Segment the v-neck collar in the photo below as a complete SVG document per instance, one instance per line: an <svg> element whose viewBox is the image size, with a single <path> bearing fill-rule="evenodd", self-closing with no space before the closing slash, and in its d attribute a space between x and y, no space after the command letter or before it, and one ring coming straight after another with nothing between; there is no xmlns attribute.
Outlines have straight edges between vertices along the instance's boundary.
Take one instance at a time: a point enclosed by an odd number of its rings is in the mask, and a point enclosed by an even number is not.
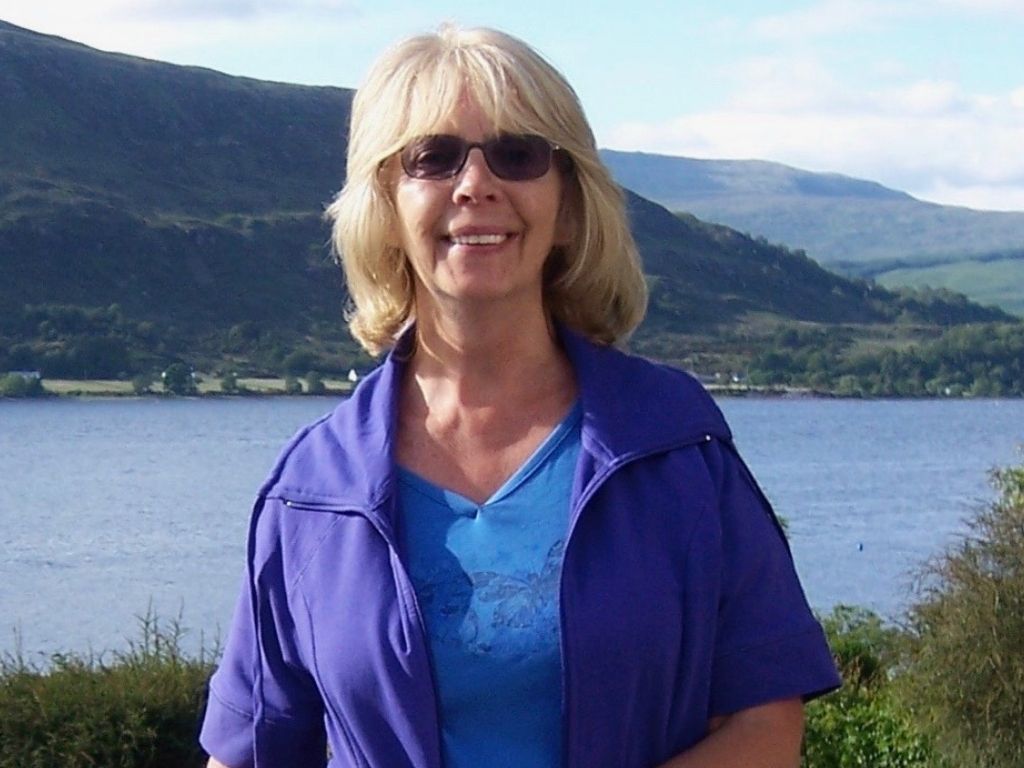
<svg viewBox="0 0 1024 768"><path fill-rule="evenodd" d="M398 465L397 469L400 482L406 483L419 492L439 503L448 507L457 514L471 514L502 501L508 497L532 477L551 455L569 436L573 430L578 430L582 419L582 407L577 399L566 415L516 471L512 473L490 497L479 504L455 491L439 486L406 467Z"/></svg>

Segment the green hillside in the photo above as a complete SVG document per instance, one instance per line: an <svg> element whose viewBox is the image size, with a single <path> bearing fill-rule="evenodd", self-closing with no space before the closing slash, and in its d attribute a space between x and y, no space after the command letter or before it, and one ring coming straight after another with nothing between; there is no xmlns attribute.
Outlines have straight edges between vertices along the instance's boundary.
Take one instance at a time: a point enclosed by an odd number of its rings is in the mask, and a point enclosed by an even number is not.
<svg viewBox="0 0 1024 768"><path fill-rule="evenodd" d="M261 82L104 52L0 23L0 201L0 369L37 368L50 377L122 377L157 370L179 359L208 371L262 373L337 371L368 363L344 329L342 277L329 252L322 208L343 182L345 137L352 91ZM742 369L786 327L834 329L851 349L860 339L887 346L935 338L954 325L1008 321L1001 311L982 308L950 293L897 294L875 284L829 273L806 255L668 210L631 193L628 207L651 287L651 311L633 342L643 352L703 370Z"/></svg>
<svg viewBox="0 0 1024 768"><path fill-rule="evenodd" d="M876 183L834 174L813 173L765 161L702 160L642 153L632 153L603 150L602 155L622 184L674 211L685 212L806 251L823 264L870 262L896 258L908 261L927 261L936 257L967 256L1020 247L1024 242L1024 213L979 211L924 202Z"/></svg>
<svg viewBox="0 0 1024 768"><path fill-rule="evenodd" d="M62 39L38 34L0 22L0 113L5 116L0 132L0 198L3 222L18 214L48 209L49 203L92 201L133 213L206 218L232 213L261 214L315 210L337 190L343 178L347 123L352 92L344 89L304 87L233 77L202 68L176 66L123 55L105 53Z"/></svg>
<svg viewBox="0 0 1024 768"><path fill-rule="evenodd" d="M873 278L886 287L899 287L903 286L945 288L963 293L984 304L998 306L1024 318L1024 253L1014 257L983 259L969 259L918 267L912 266L873 270Z"/></svg>

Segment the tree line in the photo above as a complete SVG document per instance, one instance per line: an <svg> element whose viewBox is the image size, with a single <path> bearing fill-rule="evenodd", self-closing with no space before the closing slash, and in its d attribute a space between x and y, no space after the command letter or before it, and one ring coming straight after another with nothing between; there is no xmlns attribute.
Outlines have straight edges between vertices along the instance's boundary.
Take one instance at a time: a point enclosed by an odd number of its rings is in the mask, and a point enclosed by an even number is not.
<svg viewBox="0 0 1024 768"><path fill-rule="evenodd" d="M1024 322L990 322L920 325L921 314L941 314L952 300L942 292L908 293L903 300L907 319L877 330L862 326L783 323L769 333L746 338L729 331L703 339L665 332L639 333L645 353L671 360L684 358L689 344L701 343L706 351L700 356L697 373L730 369L757 386L802 388L835 395L869 397L1024 396ZM344 376L350 368L364 369L373 363L348 336L342 324L312 326L301 333L250 320L198 333L184 323L131 319L116 304L98 309L51 304L0 310L0 375L8 371L38 371L44 378L152 380L174 364L220 377L334 376Z"/></svg>
<svg viewBox="0 0 1024 768"><path fill-rule="evenodd" d="M946 396L1024 396L1024 323L984 323L947 328L934 339L897 346L873 347L857 340L849 331L841 329L783 329L767 339L761 349L750 360L748 374L750 383L758 385L799 387L846 396L885 396L908 397Z"/></svg>

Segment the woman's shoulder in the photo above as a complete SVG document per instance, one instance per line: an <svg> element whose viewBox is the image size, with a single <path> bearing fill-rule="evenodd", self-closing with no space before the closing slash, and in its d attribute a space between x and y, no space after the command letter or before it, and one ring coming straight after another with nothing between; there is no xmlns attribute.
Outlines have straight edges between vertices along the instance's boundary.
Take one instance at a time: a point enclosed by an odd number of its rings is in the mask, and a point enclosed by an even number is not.
<svg viewBox="0 0 1024 768"><path fill-rule="evenodd" d="M604 346L578 339L567 346L576 371L585 406L590 406L591 413L602 413L607 416L601 421L613 432L624 430L638 437L644 433L655 440L687 435L709 435L722 440L731 440L731 432L718 406L702 384L691 374L667 364L630 353L611 346Z"/></svg>
<svg viewBox="0 0 1024 768"><path fill-rule="evenodd" d="M394 414L394 394L386 372L378 369L362 380L352 393L329 412L299 430L283 448L260 492L263 497L280 497L311 503L372 504L380 492L380 487L390 473L390 461Z"/></svg>

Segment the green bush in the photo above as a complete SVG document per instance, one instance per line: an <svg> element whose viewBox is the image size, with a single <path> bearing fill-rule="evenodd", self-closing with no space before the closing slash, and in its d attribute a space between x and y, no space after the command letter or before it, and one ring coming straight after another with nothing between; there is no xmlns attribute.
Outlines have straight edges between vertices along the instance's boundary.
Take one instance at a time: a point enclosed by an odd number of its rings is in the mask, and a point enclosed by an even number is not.
<svg viewBox="0 0 1024 768"><path fill-rule="evenodd" d="M227 394L237 394L239 391L239 387L237 375L234 371L228 370L222 377L220 381L220 387L221 391Z"/></svg>
<svg viewBox="0 0 1024 768"><path fill-rule="evenodd" d="M152 394L152 387L155 382L155 376L149 372L137 374L131 381L134 394L139 395Z"/></svg>
<svg viewBox="0 0 1024 768"><path fill-rule="evenodd" d="M953 765L992 768L1020 768L1024 763L1024 466L997 470L991 475L999 498L972 514L965 537L922 568L919 600L910 610L911 643L902 682L922 721L934 734L940 749Z"/></svg>
<svg viewBox="0 0 1024 768"><path fill-rule="evenodd" d="M197 393L196 382L191 367L181 362L174 362L162 373L163 384L166 392L177 395L193 395Z"/></svg>
<svg viewBox="0 0 1024 768"><path fill-rule="evenodd" d="M856 685L850 685L836 693L808 705L803 755L805 768L931 768L935 763L929 742L914 724L911 715L888 688L875 690Z"/></svg>
<svg viewBox="0 0 1024 768"><path fill-rule="evenodd" d="M838 605L833 608L832 613L821 620L838 667L847 686L878 688L883 686L889 681L889 673L899 657L902 635L897 628L884 625L880 617L870 610L854 606Z"/></svg>
<svg viewBox="0 0 1024 768"><path fill-rule="evenodd" d="M837 692L809 704L806 711L806 729L803 750L805 768L931 768L934 763L930 742L914 723L911 713L899 697L891 681L902 643L900 630L885 626L877 615L865 609L839 605L822 621L845 685Z"/></svg>
<svg viewBox="0 0 1024 768"><path fill-rule="evenodd" d="M306 374L306 393L313 395L323 395L326 391L326 387L319 372L315 371L311 371Z"/></svg>
<svg viewBox="0 0 1024 768"><path fill-rule="evenodd" d="M35 668L17 656L0 659L0 768L197 768L206 762L197 740L199 712L203 711L206 682L212 670L212 660L202 652L191 658L181 650L182 629L175 621L165 630L152 615L142 619L142 639L124 653L111 654L109 659L60 654L53 655L46 669Z"/></svg>
<svg viewBox="0 0 1024 768"><path fill-rule="evenodd" d="M289 353L283 360L281 365L285 373L290 375L297 376L303 372L313 369L317 361L316 356L312 351L301 349Z"/></svg>
<svg viewBox="0 0 1024 768"><path fill-rule="evenodd" d="M37 397L46 394L41 379L36 377L26 377L16 373L10 373L0 377L0 397Z"/></svg>

